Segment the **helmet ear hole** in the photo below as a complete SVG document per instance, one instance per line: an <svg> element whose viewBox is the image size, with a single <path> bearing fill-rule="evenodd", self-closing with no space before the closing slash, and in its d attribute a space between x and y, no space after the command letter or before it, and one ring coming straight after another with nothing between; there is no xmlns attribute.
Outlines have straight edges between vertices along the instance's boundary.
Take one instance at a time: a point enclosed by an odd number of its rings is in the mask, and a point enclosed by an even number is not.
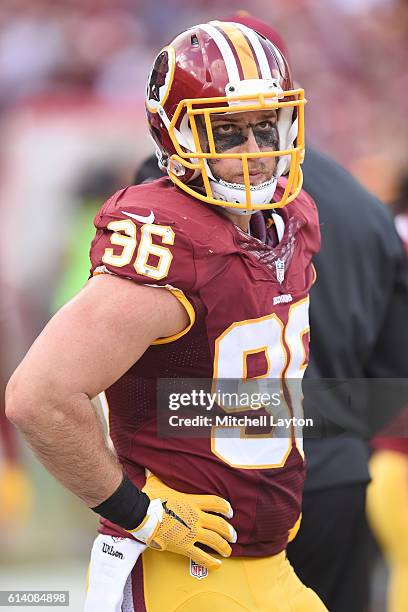
<svg viewBox="0 0 408 612"><path fill-rule="evenodd" d="M178 177L182 177L185 175L186 171L185 167L181 164L178 162L174 160L169 160L168 167L168 171L172 173L176 176Z"/></svg>

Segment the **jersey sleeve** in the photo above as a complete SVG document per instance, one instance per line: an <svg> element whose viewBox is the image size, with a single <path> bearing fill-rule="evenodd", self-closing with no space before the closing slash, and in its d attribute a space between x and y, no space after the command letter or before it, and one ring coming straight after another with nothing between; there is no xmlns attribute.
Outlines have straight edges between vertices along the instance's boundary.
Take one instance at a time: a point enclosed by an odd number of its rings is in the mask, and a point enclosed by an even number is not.
<svg viewBox="0 0 408 612"><path fill-rule="evenodd" d="M114 194L102 207L94 219L96 234L90 248L91 270L90 276L101 274L113 274L133 281L139 284L150 286L165 287L180 301L186 310L190 321L188 327L174 337L155 340L155 345L175 340L187 333L194 323L195 317L194 308L191 302L186 296L192 289L196 282L193 246L185 228L161 209L155 209L154 203L140 203L134 193L129 197L127 188Z"/></svg>
<svg viewBox="0 0 408 612"><path fill-rule="evenodd" d="M90 248L91 274L110 273L130 279L140 284L164 286L169 285L184 292L193 290L196 280L193 247L184 227L161 210L155 210L153 203L138 203L134 196L130 198L126 198L127 188L113 195L102 207L94 219L96 234Z"/></svg>

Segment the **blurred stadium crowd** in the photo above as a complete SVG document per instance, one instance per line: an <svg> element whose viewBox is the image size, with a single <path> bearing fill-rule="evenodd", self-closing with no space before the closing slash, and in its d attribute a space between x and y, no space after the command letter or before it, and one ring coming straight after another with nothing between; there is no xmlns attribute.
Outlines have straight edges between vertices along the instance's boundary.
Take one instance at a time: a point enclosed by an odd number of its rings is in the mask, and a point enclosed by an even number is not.
<svg viewBox="0 0 408 612"><path fill-rule="evenodd" d="M0 221L3 233L0 249L0 287L8 302L1 305L5 329L14 330L1 350L7 354L7 369L11 370L52 313L86 280L86 247L94 230L87 222L105 198L117 188L130 182L139 163L151 150L144 118L144 96L146 77L157 50L180 31L196 23L222 18L242 9L271 23L286 43L296 80L304 87L309 102L306 113L306 138L348 168L365 186L401 214L407 208L408 106L408 1L402 0L243 0L170 1L119 0L1 0L0 9ZM86 557L93 534L93 518L36 465L27 469L43 499L31 498L28 483L17 483L29 509L33 503L34 516L26 523L28 512L21 512L21 532L9 537L7 553L0 549L0 565L7 559L30 559L40 542L45 556L59 553L48 530L57 530L62 516L68 551ZM402 215L398 224L408 238L408 224ZM68 539L71 524L77 529L77 540ZM81 261L76 259L79 241L83 245ZM44 517L44 500L50 500L48 514Z"/></svg>
<svg viewBox="0 0 408 612"><path fill-rule="evenodd" d="M146 74L155 50L188 25L230 14L238 8L249 8L252 13L273 24L287 42L296 76L305 88L311 102L308 112L308 137L361 176L385 197L392 197L396 167L403 163L408 129L403 122L407 112L407 99L399 93L407 89L406 65L408 6L404 0L373 0L339 1L295 0L267 3L263 0L255 0L247 7L230 0L203 3L175 0L170 3L150 3L140 0L65 0L55 3L50 0L3 0L0 9L0 107L3 114L16 105L37 97L93 95L106 102L139 101L144 90ZM392 174L388 180L375 182L371 175L374 167L377 174Z"/></svg>

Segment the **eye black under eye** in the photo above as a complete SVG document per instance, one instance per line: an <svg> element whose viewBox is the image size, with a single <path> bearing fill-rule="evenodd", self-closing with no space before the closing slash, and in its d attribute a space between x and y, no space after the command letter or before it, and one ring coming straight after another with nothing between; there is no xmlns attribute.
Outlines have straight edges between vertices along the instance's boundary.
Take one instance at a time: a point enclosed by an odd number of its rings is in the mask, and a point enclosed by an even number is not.
<svg viewBox="0 0 408 612"><path fill-rule="evenodd" d="M234 126L231 131L224 131L214 127L213 133L216 150L219 153L226 151L229 149L242 145L247 139L242 133L238 127Z"/></svg>
<svg viewBox="0 0 408 612"><path fill-rule="evenodd" d="M265 147L272 148L276 150L279 148L279 135L276 124L272 124L266 128L260 128L258 124L254 129L254 135L259 147Z"/></svg>

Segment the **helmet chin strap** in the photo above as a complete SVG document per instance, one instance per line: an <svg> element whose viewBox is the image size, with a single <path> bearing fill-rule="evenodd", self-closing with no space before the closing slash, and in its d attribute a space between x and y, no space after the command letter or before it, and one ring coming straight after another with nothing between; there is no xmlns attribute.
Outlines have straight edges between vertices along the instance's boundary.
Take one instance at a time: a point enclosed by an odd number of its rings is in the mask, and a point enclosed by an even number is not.
<svg viewBox="0 0 408 612"><path fill-rule="evenodd" d="M206 167L212 192L214 198L222 201L233 202L239 204L246 204L246 190L244 184L228 182L222 179L215 178L206 159L205 161ZM259 207L263 204L270 204L276 189L278 177L274 175L270 180L255 186L250 185L251 199L251 203ZM232 207L224 207L229 212L238 215L243 215L254 214L259 208L254 210L248 209L240 209Z"/></svg>
<svg viewBox="0 0 408 612"><path fill-rule="evenodd" d="M224 201L233 202L241 204L246 204L246 194L245 185L236 183L231 183L221 180L210 179L210 183L213 195L217 199ZM272 179L259 185L250 187L251 195L251 203L259 207L263 204L269 204L274 196L277 183L277 177L272 177ZM234 214L254 214L260 208L254 210L248 209L242 209L232 208L225 207L228 211Z"/></svg>

